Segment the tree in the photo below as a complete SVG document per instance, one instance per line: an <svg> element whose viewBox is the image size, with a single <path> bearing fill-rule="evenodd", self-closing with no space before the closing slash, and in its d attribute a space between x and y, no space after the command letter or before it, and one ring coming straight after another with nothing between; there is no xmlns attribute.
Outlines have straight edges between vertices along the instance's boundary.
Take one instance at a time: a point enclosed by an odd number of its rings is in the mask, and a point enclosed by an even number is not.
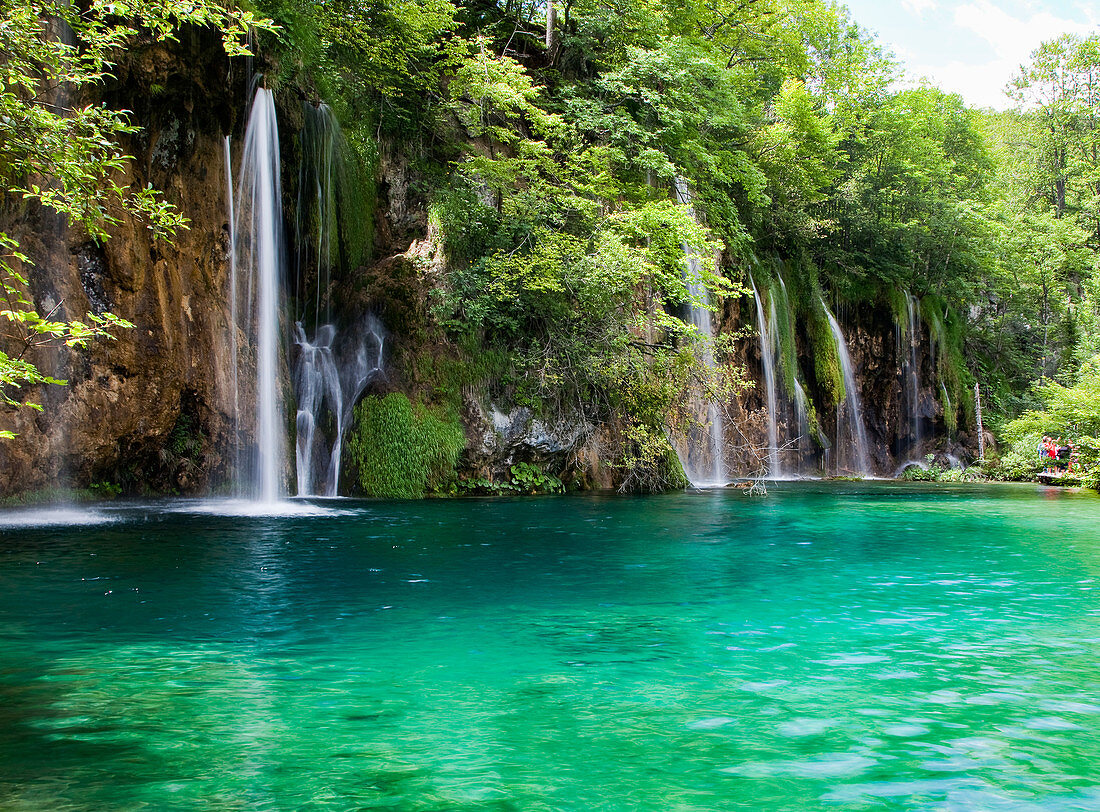
<svg viewBox="0 0 1100 812"><path fill-rule="evenodd" d="M87 92L107 81L123 49L139 40L170 41L183 25L220 29L225 49L230 56L248 54L246 42L252 28L271 28L271 22L244 11L226 9L214 0L192 0L184 5L153 0L93 0L89 5L15 0L0 1L0 140L0 194L35 201L84 228L92 239L102 242L124 212L145 223L157 238L167 239L186 224L186 219L151 188L131 189L118 185L117 176L131 158L119 148L118 137L138 131L125 112L86 102ZM1 337L8 352L0 350L0 404L40 408L22 398L21 389L41 383L63 383L44 375L25 358L32 346L82 346L92 339L110 336L113 329L133 326L111 314L88 314L87 320L55 320L56 312L38 314L28 294L28 259L15 239L0 230L0 315L8 324ZM11 432L0 431L0 438L11 438Z"/></svg>

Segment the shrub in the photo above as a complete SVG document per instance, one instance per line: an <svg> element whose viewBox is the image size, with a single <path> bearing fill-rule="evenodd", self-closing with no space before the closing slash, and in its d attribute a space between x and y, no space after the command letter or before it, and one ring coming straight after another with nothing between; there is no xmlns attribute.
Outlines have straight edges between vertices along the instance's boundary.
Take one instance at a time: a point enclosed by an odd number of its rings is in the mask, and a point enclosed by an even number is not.
<svg viewBox="0 0 1100 812"><path fill-rule="evenodd" d="M347 459L353 472L353 491L369 496L408 498L419 498L426 493L443 490L454 473L454 468L465 443L465 435L457 416L446 416L424 405L414 404L403 394L392 393L382 398L367 397L355 408L353 427L346 446Z"/></svg>

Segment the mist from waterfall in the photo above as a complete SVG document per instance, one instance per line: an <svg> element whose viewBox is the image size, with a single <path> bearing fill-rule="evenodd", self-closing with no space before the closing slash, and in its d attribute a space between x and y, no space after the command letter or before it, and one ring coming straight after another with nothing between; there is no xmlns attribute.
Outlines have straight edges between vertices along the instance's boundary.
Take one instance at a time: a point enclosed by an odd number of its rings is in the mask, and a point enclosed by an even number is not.
<svg viewBox="0 0 1100 812"><path fill-rule="evenodd" d="M837 468L843 463L840 458L842 427L843 423L847 422L850 445L854 458L855 472L863 476L873 475L868 449L868 444L858 383L855 376L845 337L837 321L822 299L820 303L829 323L836 346L845 388L845 398L837 407Z"/></svg>
<svg viewBox="0 0 1100 812"><path fill-rule="evenodd" d="M247 452L237 448L239 495L264 503L273 503L285 496L284 474L286 441L279 381L280 365L280 319L282 311L283 248L279 137L273 93L264 87L256 88L244 140L235 205L232 210L231 263L231 339L234 362L234 392L238 443L251 441ZM253 404L240 404L240 356L242 352L256 368Z"/></svg>
<svg viewBox="0 0 1100 812"><path fill-rule="evenodd" d="M693 431L687 438L687 447L681 450L681 461L686 475L693 485L700 487L725 485L728 480L725 462L725 442L722 415L718 406L711 398L705 401L706 448L699 448L700 440ZM702 269L697 255L691 247L685 244L683 248L686 257L687 267L684 277L689 300L689 316L704 342L704 362L712 372L716 369L713 348L714 333L711 311L698 303L708 301L709 294L702 280ZM691 192L685 179L676 175L674 186L678 202L686 207L695 218Z"/></svg>

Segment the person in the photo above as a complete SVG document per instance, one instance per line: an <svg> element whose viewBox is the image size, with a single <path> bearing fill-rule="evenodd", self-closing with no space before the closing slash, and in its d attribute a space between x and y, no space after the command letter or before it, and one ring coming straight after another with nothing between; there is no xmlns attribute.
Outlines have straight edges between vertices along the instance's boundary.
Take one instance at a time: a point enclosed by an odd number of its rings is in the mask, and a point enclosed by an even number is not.
<svg viewBox="0 0 1100 812"><path fill-rule="evenodd" d="M1068 470L1069 461L1072 455L1072 448L1071 444L1067 443L1063 445L1061 437L1059 439L1056 445L1056 469L1064 471Z"/></svg>
<svg viewBox="0 0 1100 812"><path fill-rule="evenodd" d="M1053 441L1050 436L1044 435L1039 445L1039 455L1044 465L1044 473L1048 474L1052 473L1051 462L1051 458L1057 454L1052 451L1053 445Z"/></svg>

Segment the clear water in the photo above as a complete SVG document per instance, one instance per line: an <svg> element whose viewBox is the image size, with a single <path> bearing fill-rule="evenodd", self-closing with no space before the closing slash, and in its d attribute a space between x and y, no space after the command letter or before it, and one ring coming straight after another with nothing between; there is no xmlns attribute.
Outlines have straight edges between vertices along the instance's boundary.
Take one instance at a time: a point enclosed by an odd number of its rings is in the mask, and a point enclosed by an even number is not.
<svg viewBox="0 0 1100 812"><path fill-rule="evenodd" d="M607 810L845 809L1026 810L1100 809L1100 498L1026 487L983 488L880 483L841 485L773 485L763 500L735 492L699 492L641 499L601 497L399 503L334 501L267 516L198 503L111 507L65 517L74 524L35 525L33 514L0 514L0 808L5 810L136 809Z"/></svg>

